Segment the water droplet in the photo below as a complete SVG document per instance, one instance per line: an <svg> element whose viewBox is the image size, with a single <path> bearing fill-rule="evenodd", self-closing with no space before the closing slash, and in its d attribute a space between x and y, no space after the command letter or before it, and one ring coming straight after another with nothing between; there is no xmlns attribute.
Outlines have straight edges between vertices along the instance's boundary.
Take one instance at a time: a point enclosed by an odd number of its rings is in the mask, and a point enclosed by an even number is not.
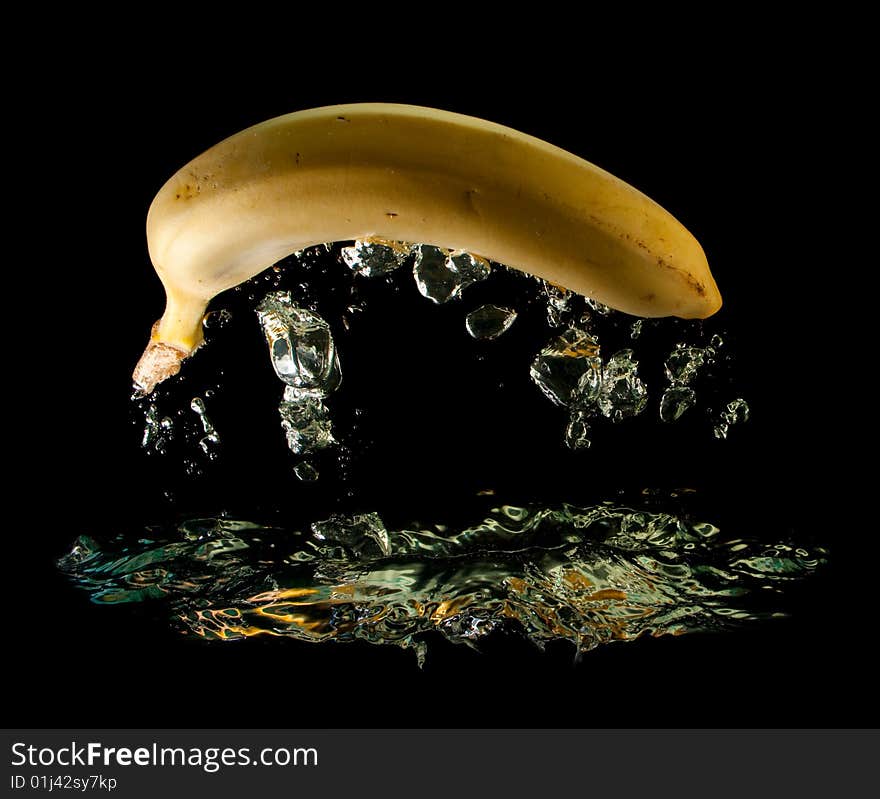
<svg viewBox="0 0 880 799"><path fill-rule="evenodd" d="M589 417L586 411L579 409L573 409L565 432L565 443L571 450L580 450L589 448L591 444L590 436L591 430L588 420Z"/></svg>
<svg viewBox="0 0 880 799"><path fill-rule="evenodd" d="M687 386L682 386L674 385L667 388L662 396L660 404L660 419L664 422L671 422L678 419L690 408L694 405L696 399L694 390Z"/></svg>
<svg viewBox="0 0 880 799"><path fill-rule="evenodd" d="M630 330L630 337L634 340L639 338L642 332L643 325L644 319L638 319L632 323Z"/></svg>
<svg viewBox="0 0 880 799"><path fill-rule="evenodd" d="M468 332L474 339L483 340L490 340L498 338L510 328L518 315L514 310L490 304L486 304L479 307L466 316L466 328Z"/></svg>
<svg viewBox="0 0 880 799"><path fill-rule="evenodd" d="M405 243L376 238L355 241L353 246L343 248L341 252L342 258L348 267L358 274L367 277L375 277L388 274L400 267L410 255L410 246Z"/></svg>
<svg viewBox="0 0 880 799"><path fill-rule="evenodd" d="M628 417L636 416L643 411L646 405L648 396L645 384L637 375L638 362L633 358L633 350L626 349L618 352L603 365L601 386L596 401L601 413L616 422Z"/></svg>
<svg viewBox="0 0 880 799"><path fill-rule="evenodd" d="M147 448L151 446L159 435L158 410L156 406L152 404L147 407L144 420L145 424L142 442L142 447Z"/></svg>
<svg viewBox="0 0 880 799"><path fill-rule="evenodd" d="M462 251L451 252L429 245L421 244L414 249L416 253L413 272L419 292L439 305L461 295L463 290L477 281L487 278L491 271L491 266L486 260Z"/></svg>
<svg viewBox="0 0 880 799"><path fill-rule="evenodd" d="M448 256L446 265L449 270L455 272L459 277L461 287L459 291L467 286L485 279L491 274L491 266L487 260L481 257L465 251L458 250L453 252Z"/></svg>
<svg viewBox="0 0 880 799"><path fill-rule="evenodd" d="M294 454L304 454L327 448L336 443L332 433L332 423L328 409L321 400L309 395L302 395L291 387L286 387L284 395L284 399L279 406L279 411L288 446Z"/></svg>
<svg viewBox="0 0 880 799"><path fill-rule="evenodd" d="M705 351L696 347L689 347L679 343L665 360L664 370L667 377L672 383L687 384L705 362Z"/></svg>
<svg viewBox="0 0 880 799"><path fill-rule="evenodd" d="M455 284L455 277L446 267L447 252L434 246L421 244L417 246L413 272L419 292L424 296L438 303L447 302L453 295Z"/></svg>
<svg viewBox="0 0 880 799"><path fill-rule="evenodd" d="M547 322L550 327L561 327L564 323L566 314L570 311L573 293L564 288L556 285L540 278L540 284L546 297L547 305Z"/></svg>
<svg viewBox="0 0 880 799"><path fill-rule="evenodd" d="M734 400L727 405L725 410L722 414L723 419L728 425L741 424L749 420L750 410L748 405L744 399L739 398Z"/></svg>
<svg viewBox="0 0 880 799"><path fill-rule="evenodd" d="M609 316L612 312L612 308L590 297L585 297L586 304L595 314L602 316Z"/></svg>
<svg viewBox="0 0 880 799"><path fill-rule="evenodd" d="M295 476L300 480L306 482L313 482L317 480L319 476L319 472L312 464L307 461L302 461L295 466L294 469Z"/></svg>
<svg viewBox="0 0 880 799"><path fill-rule="evenodd" d="M346 330L350 330L352 325L357 319L358 316L364 312L365 308L365 303L351 303L347 308L342 320Z"/></svg>
<svg viewBox="0 0 880 799"><path fill-rule="evenodd" d="M220 443L220 437L207 414L206 406L202 398L198 397L194 397L191 401L190 406L193 411L198 415L202 425L204 436L199 440L199 444L203 452L213 461L217 456Z"/></svg>
<svg viewBox="0 0 880 799"><path fill-rule="evenodd" d="M341 381L341 373L334 341L328 323L315 313L294 305L288 292L277 292L268 295L258 307L257 313L270 349L272 364L277 376L288 385L317 397L323 397L335 390Z"/></svg>
<svg viewBox="0 0 880 799"><path fill-rule="evenodd" d="M597 339L586 332L575 328L569 328L541 350L532 363L530 369L531 380L556 404L566 406L576 400L579 383L586 372L600 370L599 345Z"/></svg>
<svg viewBox="0 0 880 799"><path fill-rule="evenodd" d="M726 439L729 433L730 427L737 424L741 424L749 420L750 410L748 405L744 399L738 398L727 404L727 406L721 411L713 429L714 436L719 439Z"/></svg>
<svg viewBox="0 0 880 799"><path fill-rule="evenodd" d="M416 641L412 643L411 647L415 654L416 655L417 665L420 669L424 668L426 662L427 652L427 644L423 641Z"/></svg>
<svg viewBox="0 0 880 799"><path fill-rule="evenodd" d="M206 454L211 461L217 458L220 441L219 437L214 431L204 436L200 439L199 444L203 452Z"/></svg>
<svg viewBox="0 0 880 799"><path fill-rule="evenodd" d="M146 407L144 419L144 429L141 444L142 448L146 450L148 454L156 454L165 455L168 445L174 436L175 430L173 420L166 415L160 419L158 407L154 402Z"/></svg>

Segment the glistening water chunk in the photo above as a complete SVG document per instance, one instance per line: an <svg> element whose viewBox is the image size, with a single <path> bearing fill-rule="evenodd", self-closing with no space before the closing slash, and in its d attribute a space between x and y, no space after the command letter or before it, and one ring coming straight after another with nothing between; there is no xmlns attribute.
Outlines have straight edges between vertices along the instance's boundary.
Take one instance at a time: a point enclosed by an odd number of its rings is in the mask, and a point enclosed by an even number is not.
<svg viewBox="0 0 880 799"><path fill-rule="evenodd" d="M410 255L410 246L402 242L391 241L382 239L355 240L354 245L342 249L341 254L346 265L358 274L367 277L375 277L385 275L399 268Z"/></svg>
<svg viewBox="0 0 880 799"><path fill-rule="evenodd" d="M273 368L281 381L303 393L323 398L338 386L341 376L335 345L327 322L314 312L297 306L293 303L289 292L275 292L266 296L258 307L257 312L270 351Z"/></svg>
<svg viewBox="0 0 880 799"><path fill-rule="evenodd" d="M688 386L678 385L672 385L666 389L661 398L659 414L660 418L663 422L672 422L677 420L689 409L696 403L696 396L694 390Z"/></svg>
<svg viewBox="0 0 880 799"><path fill-rule="evenodd" d="M556 404L566 406L574 404L581 379L589 381L594 379L601 369L598 340L587 332L576 328L568 328L539 352L531 365L530 372L531 378L544 394Z"/></svg>
<svg viewBox="0 0 880 799"><path fill-rule="evenodd" d="M479 340L490 340L498 338L510 328L517 317L517 313L511 309L490 304L486 304L479 307L466 316L466 329L473 338Z"/></svg>
<svg viewBox="0 0 880 799"><path fill-rule="evenodd" d="M312 464L307 461L302 461L294 467L294 473L297 478L298 479L304 482L312 482L318 479L319 475L318 471Z"/></svg>
<svg viewBox="0 0 880 799"><path fill-rule="evenodd" d="M590 415L588 411L576 408L572 410L565 433L565 442L566 446L573 450L580 450L589 448L591 444L590 436L591 432L589 421Z"/></svg>
<svg viewBox="0 0 880 799"><path fill-rule="evenodd" d="M603 367L601 386L597 395L596 402L602 414L614 421L637 415L643 411L648 397L646 385L637 375L638 362L633 358L633 350L626 349L614 354Z"/></svg>
<svg viewBox="0 0 880 799"><path fill-rule="evenodd" d="M150 403L147 408L144 417L145 425L141 445L143 449L149 453L165 454L169 443L174 435L174 423L170 417L159 417L159 409L155 403Z"/></svg>
<svg viewBox="0 0 880 799"><path fill-rule="evenodd" d="M687 384L707 360L707 356L711 356L711 348L706 350L696 347L678 344L667 358L664 364L664 371L670 382L674 384Z"/></svg>
<svg viewBox="0 0 880 799"><path fill-rule="evenodd" d="M356 559L390 555L391 551L387 529L377 513L368 513L349 516L338 515L312 524L311 528L315 538L331 546L335 544L344 547L346 551L345 557ZM323 554L328 554L328 550L318 547Z"/></svg>
<svg viewBox="0 0 880 799"><path fill-rule="evenodd" d="M517 631L538 644L561 639L570 641L582 652L609 642L703 630L722 630L751 621L785 615L784 586L811 575L825 560L824 549L804 549L785 538L760 542L741 530L724 530L704 520L695 522L674 503L665 508L655 496L649 508L617 504L532 506L490 505L467 525L422 521L388 530L377 513L332 516L295 531L228 519L199 519L102 541L81 536L57 565L98 604L153 603L180 632L212 640L234 640L257 636L287 637L311 642L359 640L422 650L425 635L433 631L456 643L474 643L496 630Z"/></svg>
<svg viewBox="0 0 880 799"><path fill-rule="evenodd" d="M326 448L336 443L332 430L332 421L328 410L321 400L308 395L301 395L294 388L286 387L283 400L279 406L279 411L288 446L294 454L302 455Z"/></svg>
<svg viewBox="0 0 880 799"><path fill-rule="evenodd" d="M566 289L555 285L543 279L538 279L540 284L546 297L547 307L547 321L549 326L555 328L563 326L563 319L569 311L574 294Z"/></svg>
<svg viewBox="0 0 880 799"><path fill-rule="evenodd" d="M277 375L285 384L284 396L279 408L288 446L293 453L301 455L326 448L336 443L332 433L332 423L323 399L338 387L341 381L341 371L334 341L328 323L315 312L296 306L287 292L275 292L266 296L256 310L269 348L273 367Z"/></svg>
<svg viewBox="0 0 880 799"><path fill-rule="evenodd" d="M415 259L413 272L419 292L424 296L436 303L441 304L460 296L463 290L469 286L488 277L491 272L491 265L484 259L463 251L450 252L431 245L421 244L415 248Z"/></svg>
<svg viewBox="0 0 880 799"><path fill-rule="evenodd" d="M727 404L720 414L720 418L714 429L714 434L716 438L723 439L727 438L730 426L737 424L741 424L749 420L750 410L748 405L744 399L738 398Z"/></svg>

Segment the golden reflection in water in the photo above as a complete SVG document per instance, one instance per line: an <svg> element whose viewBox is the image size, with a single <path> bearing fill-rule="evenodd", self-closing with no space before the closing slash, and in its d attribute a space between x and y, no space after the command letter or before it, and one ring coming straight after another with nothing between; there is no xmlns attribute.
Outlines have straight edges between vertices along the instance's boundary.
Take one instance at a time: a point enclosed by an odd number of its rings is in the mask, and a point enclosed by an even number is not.
<svg viewBox="0 0 880 799"><path fill-rule="evenodd" d="M786 542L764 543L740 534L725 537L717 527L668 512L638 510L606 504L583 508L567 505L551 508L496 506L477 525L455 528L442 524L387 531L377 513L338 518L312 525L321 536L226 519L194 519L158 538L118 539L103 545L81 538L59 565L100 604L166 602L180 631L209 640L239 640L257 636L274 636L312 642L361 640L412 648L423 658L425 636L436 632L453 641L473 645L498 628L518 631L539 645L558 639L570 640L580 653L607 642L714 629L780 615L779 596L785 584L809 575L824 562L824 549L809 550ZM363 530L386 535L390 554L363 545Z"/></svg>

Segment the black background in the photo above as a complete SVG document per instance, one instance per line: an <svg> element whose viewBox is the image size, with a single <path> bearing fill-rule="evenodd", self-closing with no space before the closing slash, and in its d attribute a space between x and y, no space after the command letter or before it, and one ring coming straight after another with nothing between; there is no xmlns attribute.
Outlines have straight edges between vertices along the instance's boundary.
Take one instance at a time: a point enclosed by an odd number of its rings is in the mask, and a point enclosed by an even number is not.
<svg viewBox="0 0 880 799"><path fill-rule="evenodd" d="M828 444L843 436L828 347L836 298L826 296L822 274L834 269L818 243L817 197L826 190L804 158L827 144L827 129L846 125L847 103L826 71L824 55L751 33L725 49L710 37L700 48L643 54L621 34L615 62L594 51L601 32L563 42L539 30L517 39L465 36L450 28L442 40L393 29L379 46L360 27L340 31L326 25L294 37L284 50L245 56L227 41L203 41L197 29L164 33L147 54L79 32L53 51L51 77L33 83L23 116L32 130L9 160L26 159L27 247L19 256L23 282L12 287L20 343L10 355L18 368L8 425L26 430L28 441L15 460L16 481L35 499L10 498L6 722L10 726L486 726L860 726L877 717L864 650L863 588L849 571L863 533L843 523L838 509L850 500L846 479ZM583 467L591 499L619 486L701 484L729 516L819 539L832 547L832 564L822 581L796 591L794 618L724 636L698 635L601 648L574 666L572 649L561 645L543 654L515 639L490 640L483 655L435 639L422 672L410 653L360 644L316 646L278 641L206 646L166 632L161 619L134 624L115 608L96 608L56 572L53 561L82 533L132 527L167 516L130 422L130 373L164 301L145 249L144 220L151 199L166 178L197 153L250 124L297 109L355 101L408 102L472 114L523 130L581 155L640 188L682 220L704 245L725 300L723 326L734 335L742 387L755 416L738 440L697 454L655 437L642 451L636 434L599 469L584 460L536 470L534 447L502 446L499 457L450 486L464 496L494 467L496 484L518 497ZM362 501L422 508L451 487L443 480L475 430L497 445L517 413L503 404L453 437L433 436L437 451L409 432L419 416L403 405L375 423L393 447L362 470L385 478L368 483ZM236 495L234 474L209 475L182 511L207 511L213 478L224 509L252 503L261 490L259 479ZM428 373L414 375L413 391L431 385ZM30 155L49 150L51 164Z"/></svg>

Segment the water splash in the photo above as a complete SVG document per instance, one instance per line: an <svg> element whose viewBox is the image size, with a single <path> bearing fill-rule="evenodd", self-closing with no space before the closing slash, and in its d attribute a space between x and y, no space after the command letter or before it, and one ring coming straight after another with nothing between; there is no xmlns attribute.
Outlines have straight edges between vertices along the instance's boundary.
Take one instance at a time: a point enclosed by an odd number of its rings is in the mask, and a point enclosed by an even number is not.
<svg viewBox="0 0 880 799"><path fill-rule="evenodd" d="M204 400L200 397L196 397L191 400L190 407L192 411L196 413L200 421L204 435L199 439L199 445L204 453L210 458L216 457L217 449L220 444L220 438L213 424L207 414L207 410Z"/></svg>
<svg viewBox="0 0 880 799"><path fill-rule="evenodd" d="M142 448L149 453L165 454L168 446L174 435L174 424L172 419L167 416L160 418L158 404L149 402L144 414L144 428L141 443Z"/></svg>
<svg viewBox="0 0 880 799"><path fill-rule="evenodd" d="M164 607L171 623L181 632L210 640L232 640L258 636L287 637L310 642L359 640L414 649L423 657L425 636L434 630L453 642L473 644L496 630L516 630L538 644L567 639L582 653L608 642L717 629L784 615L783 586L811 575L825 560L823 548L810 550L783 539L764 544L736 530L724 532L709 522L692 520L678 507L656 505L651 508L604 503L587 507L494 505L471 524L414 523L389 530L378 513L333 516L294 530L226 519L197 519L172 527L103 542L82 536L57 565L98 604L152 603Z"/></svg>
<svg viewBox="0 0 880 799"><path fill-rule="evenodd" d="M570 449L585 449L589 447L589 419L600 414L616 422L640 414L648 402L647 387L637 374L638 364L629 348L617 352L604 363L600 357L600 346L595 336L576 328L568 328L565 332L541 350L532 363L530 373L533 382L556 404L568 407L570 415L564 441Z"/></svg>
<svg viewBox="0 0 880 799"><path fill-rule="evenodd" d="M511 368L507 386L530 378L557 405L565 406L568 416L564 441L570 449L589 449L592 427L598 432L608 420L617 422L641 414L650 401L663 422L703 423L709 436L726 439L732 426L745 420L728 408L731 358L720 335L711 331L711 323L636 319L613 310L596 301L500 264L494 267L471 253L372 238L337 245L322 244L297 253L291 270L281 263L232 291L223 303L231 306L211 311L205 318L206 345L183 374L147 398L135 400L133 424L140 426L142 447L149 455L176 456L190 464L221 454L211 438L181 414L195 392L208 398L208 382L220 388L222 369L209 376L201 366L220 361L213 348L232 340L255 305L269 346L272 367L280 380L300 393L287 392L280 411L289 448L298 454L347 443L352 432L339 414L335 437L324 399L339 387L342 373L331 327L344 337L368 317L379 292L389 289L404 296L409 283L398 269L412 258L418 291L440 305L460 296L464 289L494 274L493 280L478 290L484 304L461 317L471 338L490 341L506 332L516 319L524 332L552 328L557 336L536 355L524 351L522 358L531 357L531 371ZM603 360L599 357L599 340L605 349L633 346ZM353 276L387 276L385 281L363 281ZM183 382L189 384L182 395L174 391ZM217 401L218 418L225 419L222 405ZM669 382L665 387L655 382L664 375ZM707 413L693 413L699 402ZM475 350L476 358L495 357ZM500 356L514 362L507 351ZM311 394L318 403L304 401ZM526 332L516 342L528 341Z"/></svg>

